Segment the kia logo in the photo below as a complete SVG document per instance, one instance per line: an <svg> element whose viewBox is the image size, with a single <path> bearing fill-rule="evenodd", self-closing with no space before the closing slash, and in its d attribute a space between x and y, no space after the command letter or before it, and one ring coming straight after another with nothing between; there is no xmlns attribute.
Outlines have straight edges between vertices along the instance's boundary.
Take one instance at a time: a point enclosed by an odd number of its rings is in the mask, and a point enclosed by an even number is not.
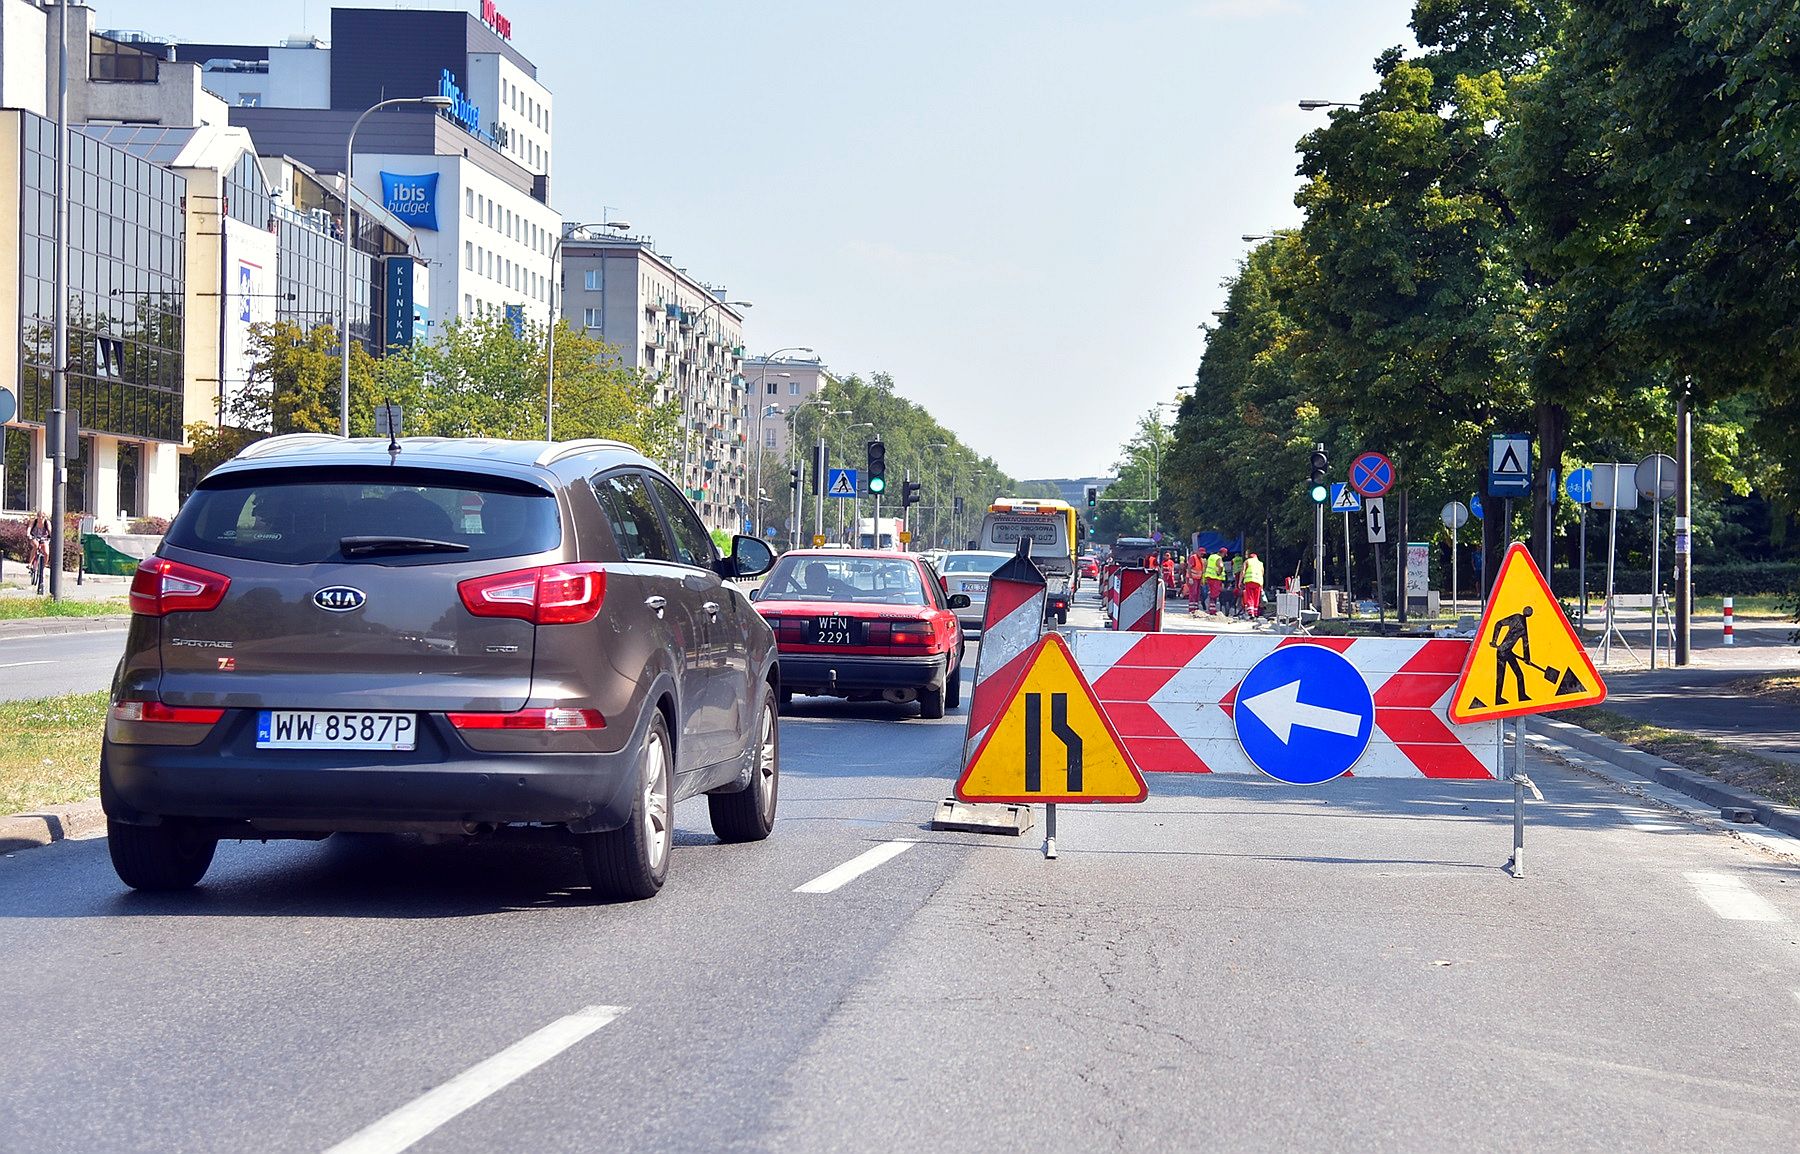
<svg viewBox="0 0 1800 1154"><path fill-rule="evenodd" d="M366 603L366 596L361 590L346 586L334 586L321 589L314 594L312 599L317 606L329 612L349 612L360 608Z"/></svg>

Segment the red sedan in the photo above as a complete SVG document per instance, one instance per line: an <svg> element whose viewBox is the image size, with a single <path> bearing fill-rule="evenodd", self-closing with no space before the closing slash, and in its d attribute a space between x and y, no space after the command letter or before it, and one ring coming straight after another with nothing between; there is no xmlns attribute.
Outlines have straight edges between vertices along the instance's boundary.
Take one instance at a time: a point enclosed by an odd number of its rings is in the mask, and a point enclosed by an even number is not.
<svg viewBox="0 0 1800 1154"><path fill-rule="evenodd" d="M799 550L784 554L752 597L775 633L784 707L795 693L900 703L920 702L924 718L935 719L960 703L964 636L954 610L969 604L966 595L945 595L938 578L914 555L874 550Z"/></svg>

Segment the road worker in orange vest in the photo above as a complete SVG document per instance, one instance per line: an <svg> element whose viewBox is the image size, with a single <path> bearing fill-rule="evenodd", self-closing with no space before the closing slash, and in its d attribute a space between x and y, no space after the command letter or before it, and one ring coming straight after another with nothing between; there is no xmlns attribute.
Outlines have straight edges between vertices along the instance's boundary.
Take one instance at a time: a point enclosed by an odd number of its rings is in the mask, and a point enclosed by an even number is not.
<svg viewBox="0 0 1800 1154"><path fill-rule="evenodd" d="M1226 565L1221 551L1207 557L1204 572L1206 590L1207 610L1210 615L1217 615L1226 572Z"/></svg>
<svg viewBox="0 0 1800 1154"><path fill-rule="evenodd" d="M1264 579L1264 565L1256 553L1252 552L1244 559L1242 581L1244 610L1251 619L1260 618L1261 614L1260 610Z"/></svg>

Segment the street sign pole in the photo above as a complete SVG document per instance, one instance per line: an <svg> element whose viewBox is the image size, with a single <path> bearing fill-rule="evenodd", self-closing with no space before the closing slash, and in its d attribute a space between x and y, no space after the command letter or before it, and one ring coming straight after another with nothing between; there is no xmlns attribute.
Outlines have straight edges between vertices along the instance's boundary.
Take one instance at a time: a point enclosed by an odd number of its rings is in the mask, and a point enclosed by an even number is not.
<svg viewBox="0 0 1800 1154"><path fill-rule="evenodd" d="M1608 536L1608 546L1606 588L1605 630L1602 647L1602 665L1610 664L1610 647L1614 626L1614 588L1616 543L1618 516L1617 499L1611 502ZM1616 494L1616 479L1614 483Z"/></svg>
<svg viewBox="0 0 1800 1154"><path fill-rule="evenodd" d="M1662 502L1660 496L1655 496L1653 502L1652 567L1651 572L1651 625L1650 670L1656 670L1658 650L1660 646L1658 591L1660 583L1660 508Z"/></svg>
<svg viewBox="0 0 1800 1154"><path fill-rule="evenodd" d="M1351 570L1351 550L1352 550L1349 512L1343 513L1345 549L1345 590L1353 604L1355 600L1353 589Z"/></svg>
<svg viewBox="0 0 1800 1154"><path fill-rule="evenodd" d="M1585 618L1588 607L1588 593L1585 576L1585 567L1587 536L1587 503L1580 505L1580 523L1579 572L1579 597L1578 620L1581 627L1585 628Z"/></svg>
<svg viewBox="0 0 1800 1154"><path fill-rule="evenodd" d="M1403 625L1408 621L1407 570L1407 544L1409 540L1407 518L1407 490L1401 488L1398 501L1399 531L1395 541L1396 557L1396 592L1397 622Z"/></svg>
<svg viewBox="0 0 1800 1154"><path fill-rule="evenodd" d="M824 497L826 493L826 466L827 458L826 443L822 423L816 449L816 469L815 474L820 480L820 499L815 504L815 538L822 537L824 532L823 521Z"/></svg>
<svg viewBox="0 0 1800 1154"><path fill-rule="evenodd" d="M1323 539L1325 514L1323 503L1315 502L1315 607L1322 617L1324 612L1323 591L1324 561L1324 543Z"/></svg>
<svg viewBox="0 0 1800 1154"><path fill-rule="evenodd" d="M1691 382L1684 382L1677 404L1675 576L1675 665L1686 666L1690 659L1692 547L1691 520L1692 405Z"/></svg>

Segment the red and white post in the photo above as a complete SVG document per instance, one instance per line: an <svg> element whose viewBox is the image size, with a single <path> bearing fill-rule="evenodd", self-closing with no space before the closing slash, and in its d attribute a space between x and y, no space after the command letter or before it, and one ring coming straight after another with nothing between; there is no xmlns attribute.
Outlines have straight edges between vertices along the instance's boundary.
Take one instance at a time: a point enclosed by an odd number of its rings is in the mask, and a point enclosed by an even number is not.
<svg viewBox="0 0 1800 1154"><path fill-rule="evenodd" d="M1727 595L1723 600L1723 646L1730 647L1735 646L1734 629L1734 604L1733 597Z"/></svg>
<svg viewBox="0 0 1800 1154"><path fill-rule="evenodd" d="M1164 593L1160 570L1125 568L1120 571L1119 603L1113 626L1116 631L1146 632L1161 632L1163 623Z"/></svg>

